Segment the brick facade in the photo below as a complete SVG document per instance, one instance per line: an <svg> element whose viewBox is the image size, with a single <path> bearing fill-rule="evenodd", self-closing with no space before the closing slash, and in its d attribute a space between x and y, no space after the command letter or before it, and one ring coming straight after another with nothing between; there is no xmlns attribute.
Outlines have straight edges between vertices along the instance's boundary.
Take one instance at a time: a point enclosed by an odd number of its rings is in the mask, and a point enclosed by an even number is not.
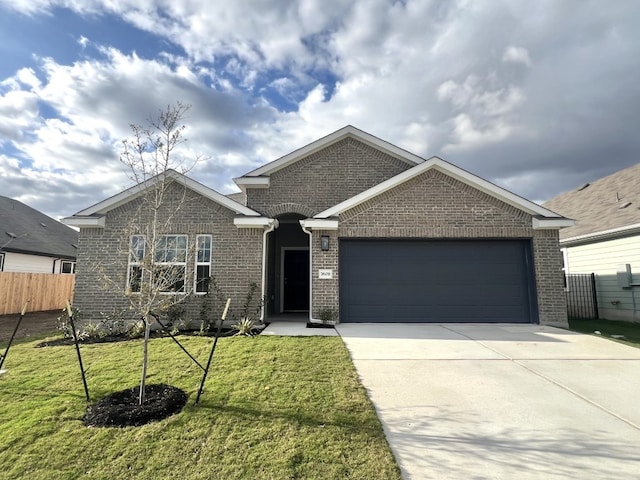
<svg viewBox="0 0 640 480"><path fill-rule="evenodd" d="M247 206L271 218L286 213L296 213L310 217L343 201L413 166L352 138L346 138L320 151L310 155L281 170L277 171L270 175L270 187L266 189L247 189Z"/></svg>
<svg viewBox="0 0 640 480"><path fill-rule="evenodd" d="M232 297L232 307L237 311L243 303L251 281L261 285L263 229L239 229L233 224L234 212L200 195L174 183L165 202L167 209L175 213L168 227L157 230L163 234L188 234L187 284L191 287L194 280L194 255L196 234L212 234L212 264L211 271L225 295ZM144 233L146 222L140 219L142 202L137 198L106 213L105 228L82 228L80 232L76 274L75 307L79 309L83 318L89 320L102 320L106 315L128 319L136 317L129 309L130 303L125 295L129 239L132 234ZM185 309L185 319L198 325L200 308L204 297L200 295L191 295L180 307ZM211 318L219 318L223 307L219 302L214 302ZM261 293L259 288L254 299L259 302ZM166 219L167 211L161 213L160 217Z"/></svg>
<svg viewBox="0 0 640 480"><path fill-rule="evenodd" d="M329 306L339 310L339 238L366 238L465 239L498 238L532 239L539 317L540 323L553 325L566 326L566 303L562 286L562 259L558 244L558 230L533 230L530 215L495 198L436 170L431 170L399 186L345 212L341 216L338 232L314 231L312 269L314 315L322 307ZM321 251L319 245L320 235L330 235L332 248L328 251ZM324 268L333 269L333 279L318 279L318 270Z"/></svg>

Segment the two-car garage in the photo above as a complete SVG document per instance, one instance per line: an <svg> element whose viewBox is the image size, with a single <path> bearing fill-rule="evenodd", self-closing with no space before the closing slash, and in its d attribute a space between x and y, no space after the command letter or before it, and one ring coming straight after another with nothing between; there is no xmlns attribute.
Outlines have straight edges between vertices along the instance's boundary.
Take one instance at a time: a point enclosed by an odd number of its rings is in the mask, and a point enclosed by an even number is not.
<svg viewBox="0 0 640 480"><path fill-rule="evenodd" d="M340 308L342 322L509 323L537 323L537 316L532 257L530 240L391 240L343 239L339 246Z"/></svg>

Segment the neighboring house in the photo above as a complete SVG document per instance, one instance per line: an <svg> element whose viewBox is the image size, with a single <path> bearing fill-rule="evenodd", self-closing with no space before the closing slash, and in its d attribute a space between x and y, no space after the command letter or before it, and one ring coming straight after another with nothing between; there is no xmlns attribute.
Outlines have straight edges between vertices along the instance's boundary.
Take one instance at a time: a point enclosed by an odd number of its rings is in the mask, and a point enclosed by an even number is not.
<svg viewBox="0 0 640 480"><path fill-rule="evenodd" d="M74 273L77 251L78 235L77 231L30 207L16 200L0 195L0 271L9 272L48 273L62 273L69 274Z"/></svg>
<svg viewBox="0 0 640 480"><path fill-rule="evenodd" d="M185 274L179 288L188 281L197 290L203 276L212 275L236 306L242 305L249 283L256 282L267 303L262 313L265 321L288 312L309 312L309 319L317 322L320 309L333 308L341 322L497 322L538 323L567 326L558 230L574 222L438 158L425 160L349 125L302 148L235 179L243 194L238 202L171 170L168 174L175 182L175 195L185 198L180 204L180 222L171 226L171 243L193 253L187 256L176 250L172 267ZM142 192L158 180L151 180L146 185L136 186L63 220L80 228L80 238L75 303L85 316L92 317L125 305L124 290L140 288L135 257L127 253L132 243L135 251L142 243L141 235L128 234L127 221L138 206ZM199 305L197 293L184 303L187 313L197 320ZM96 266L119 281L117 291L105 287Z"/></svg>
<svg viewBox="0 0 640 480"><path fill-rule="evenodd" d="M576 225L562 230L560 234L560 243L564 256L566 274L578 274L595 273L598 308L600 318L640 321L640 222L640 163L557 196L543 205L548 208L577 221Z"/></svg>

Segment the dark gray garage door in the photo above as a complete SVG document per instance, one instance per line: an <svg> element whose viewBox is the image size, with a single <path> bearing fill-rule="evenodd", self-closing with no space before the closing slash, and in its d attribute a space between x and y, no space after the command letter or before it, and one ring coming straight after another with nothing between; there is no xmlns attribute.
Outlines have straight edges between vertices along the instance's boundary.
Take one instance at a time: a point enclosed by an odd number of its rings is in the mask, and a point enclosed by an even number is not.
<svg viewBox="0 0 640 480"><path fill-rule="evenodd" d="M531 263L530 242L525 240L455 241L389 241L341 240L340 245L340 298L341 322L452 322L531 323L537 320L531 274L528 267Z"/></svg>

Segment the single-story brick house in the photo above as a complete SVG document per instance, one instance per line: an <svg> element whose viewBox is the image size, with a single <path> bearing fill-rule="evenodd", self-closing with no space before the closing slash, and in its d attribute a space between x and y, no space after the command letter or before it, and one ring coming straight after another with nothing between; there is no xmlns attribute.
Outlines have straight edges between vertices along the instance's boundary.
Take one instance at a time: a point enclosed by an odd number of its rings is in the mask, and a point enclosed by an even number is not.
<svg viewBox="0 0 640 480"><path fill-rule="evenodd" d="M182 257L185 285L193 284L195 293L185 303L185 308L196 317L198 306L198 283L203 275L211 274L236 306L242 304L248 285L255 281L266 303L260 314L264 321L287 312L309 312L309 319L317 322L320 309L334 309L340 322L418 322L537 323L566 326L567 320L558 231L574 222L436 157L426 160L349 125L325 137L235 179L243 194L225 196L174 171L169 172L177 193L187 200L180 205L180 221L171 225L171 236L179 239L185 251L191 246L193 254ZM127 247L133 241L126 229L127 219L136 208L140 192L151 185L136 186L65 219L66 223L80 227L75 304L85 315L94 316L124 302L124 291L131 287L132 261ZM99 263L121 281L118 291L104 288L93 265Z"/></svg>

